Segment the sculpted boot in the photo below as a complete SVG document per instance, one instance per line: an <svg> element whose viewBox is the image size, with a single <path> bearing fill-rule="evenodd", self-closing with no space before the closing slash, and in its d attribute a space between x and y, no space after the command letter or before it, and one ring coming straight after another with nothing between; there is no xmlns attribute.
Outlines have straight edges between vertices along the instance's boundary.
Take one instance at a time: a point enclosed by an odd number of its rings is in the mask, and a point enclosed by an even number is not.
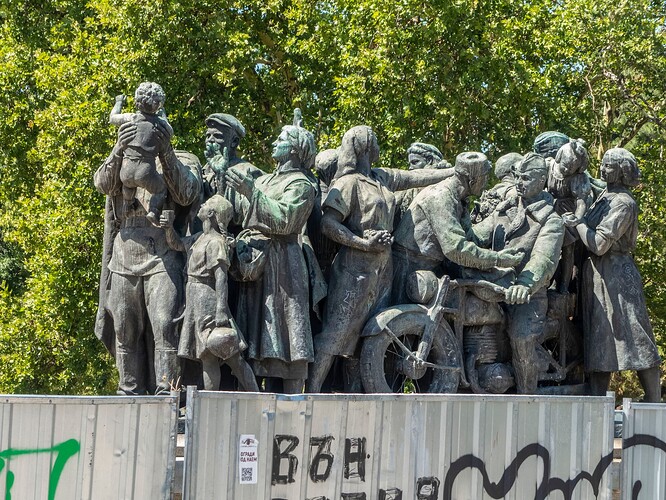
<svg viewBox="0 0 666 500"><path fill-rule="evenodd" d="M146 393L145 389L142 385L138 376L139 366L137 353L132 353L116 351L116 363L119 375L119 379L117 395L142 395Z"/></svg>
<svg viewBox="0 0 666 500"><path fill-rule="evenodd" d="M534 347L535 340L531 339L511 339L512 355L512 363L514 368L517 391L520 394L535 394L537 389L538 379L538 370L535 346Z"/></svg>
<svg viewBox="0 0 666 500"><path fill-rule="evenodd" d="M156 395L169 394L172 386L175 387L180 385L181 366L181 362L176 350L156 350L154 360L156 383Z"/></svg>

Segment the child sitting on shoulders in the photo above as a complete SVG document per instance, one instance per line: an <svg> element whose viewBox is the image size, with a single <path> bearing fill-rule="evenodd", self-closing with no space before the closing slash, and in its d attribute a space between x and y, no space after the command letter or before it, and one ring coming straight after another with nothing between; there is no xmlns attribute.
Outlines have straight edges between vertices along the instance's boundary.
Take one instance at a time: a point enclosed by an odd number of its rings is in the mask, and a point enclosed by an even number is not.
<svg viewBox="0 0 666 500"><path fill-rule="evenodd" d="M139 200L147 213L146 217L154 226L159 226L159 217L166 197L167 189L161 174L156 169L156 158L162 153L161 146L162 142L157 134L156 126L158 121L166 131L169 140L173 134L173 130L167 120L163 110L165 95L160 85L152 82L142 82L136 90L135 97L136 113L121 113L122 107L125 101L125 95L117 95L115 105L109 116L109 122L117 126L131 122L136 124L137 129L134 139L124 148L120 174L120 179L123 185L123 196L126 210L130 206L136 195L136 188L141 187L146 193L145 198L140 196Z"/></svg>

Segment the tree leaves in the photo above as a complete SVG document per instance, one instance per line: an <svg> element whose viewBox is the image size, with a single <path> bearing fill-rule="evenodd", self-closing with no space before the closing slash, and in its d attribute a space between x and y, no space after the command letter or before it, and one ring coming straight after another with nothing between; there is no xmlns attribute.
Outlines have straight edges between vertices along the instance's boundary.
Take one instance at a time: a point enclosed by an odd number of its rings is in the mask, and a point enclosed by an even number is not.
<svg viewBox="0 0 666 500"><path fill-rule="evenodd" d="M240 147L244 156L266 171L273 169L270 144L283 124L290 122L293 107L302 108L306 126L314 132L320 148L336 147L347 128L364 122L378 132L382 166L405 166L405 150L413 140L437 144L449 160L463 150L482 149L493 159L509 151L528 151L536 134L555 129L588 142L596 171L601 154L610 146L625 145L639 157L646 182L637 197L643 210L637 259L643 273L650 310L662 347L666 342L666 277L662 256L664 246L664 178L666 39L664 3L645 0L576 0L517 2L508 1L359 0L173 1L64 0L42 3L8 0L0 5L0 250L0 268L7 283L0 294L0 363L8 368L0 374L0 390L30 392L104 392L112 389L112 363L92 334L101 248L103 197L92 188L92 174L114 143L115 129L106 122L116 93L131 95L141 81L158 81L167 92L166 110L175 132L174 145L203 157L203 118L214 112L234 113L249 130ZM23 269L12 282L13 270Z"/></svg>

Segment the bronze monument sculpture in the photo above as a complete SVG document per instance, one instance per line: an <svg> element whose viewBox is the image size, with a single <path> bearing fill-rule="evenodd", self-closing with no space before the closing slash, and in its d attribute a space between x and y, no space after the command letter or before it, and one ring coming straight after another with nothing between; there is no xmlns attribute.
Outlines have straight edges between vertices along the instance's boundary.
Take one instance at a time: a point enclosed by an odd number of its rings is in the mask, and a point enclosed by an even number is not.
<svg viewBox="0 0 666 500"><path fill-rule="evenodd" d="M171 149L172 129L162 112L163 94L156 91L157 105L129 116L119 114L125 97L119 96L110 121L120 126L113 151L94 175L95 186L107 196L104 250L96 333L116 357L120 394L162 393L178 385L181 368L179 356L199 362L202 385L211 391L220 388L222 362L228 364L244 391L320 392L336 357L344 357L349 390L372 392L577 393L604 394L612 371L636 369L648 401L659 401L659 357L647 313L640 276L631 255L637 236L637 205L629 190L641 180L635 157L623 148L608 149L601 164L601 179L591 178L585 144L558 132L546 132L535 139L534 152L504 154L494 163L498 183L486 190L492 165L482 152L460 153L452 167L434 145L416 142L407 150L409 169L374 168L380 152L376 134L368 126L356 126L344 133L339 147L317 154L315 136L304 128L302 112L295 110L293 125L284 125L273 145L274 171L268 175L236 154L246 130L231 114L215 113L206 118L205 162L203 169L195 155ZM132 176L147 164L153 183L143 185Z"/></svg>

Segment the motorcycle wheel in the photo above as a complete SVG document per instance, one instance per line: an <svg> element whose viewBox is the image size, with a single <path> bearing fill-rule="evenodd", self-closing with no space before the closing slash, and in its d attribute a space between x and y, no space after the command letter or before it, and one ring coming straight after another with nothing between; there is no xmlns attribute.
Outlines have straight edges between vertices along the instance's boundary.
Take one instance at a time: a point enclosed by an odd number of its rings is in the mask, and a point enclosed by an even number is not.
<svg viewBox="0 0 666 500"><path fill-rule="evenodd" d="M407 392L426 393L456 393L459 382L459 371L433 368L428 367L422 375L417 378L410 377L409 370L405 368L408 358L392 336L384 330L377 334L364 339L361 355L361 375L365 393L403 393ZM417 313L410 311L398 315L386 324L399 340L412 352L416 351L426 325L429 320L425 311ZM452 343L456 342L454 333L448 323L442 322L435 331L433 342L427 361L434 364L446 366L455 366L460 362L455 354L459 350Z"/></svg>

